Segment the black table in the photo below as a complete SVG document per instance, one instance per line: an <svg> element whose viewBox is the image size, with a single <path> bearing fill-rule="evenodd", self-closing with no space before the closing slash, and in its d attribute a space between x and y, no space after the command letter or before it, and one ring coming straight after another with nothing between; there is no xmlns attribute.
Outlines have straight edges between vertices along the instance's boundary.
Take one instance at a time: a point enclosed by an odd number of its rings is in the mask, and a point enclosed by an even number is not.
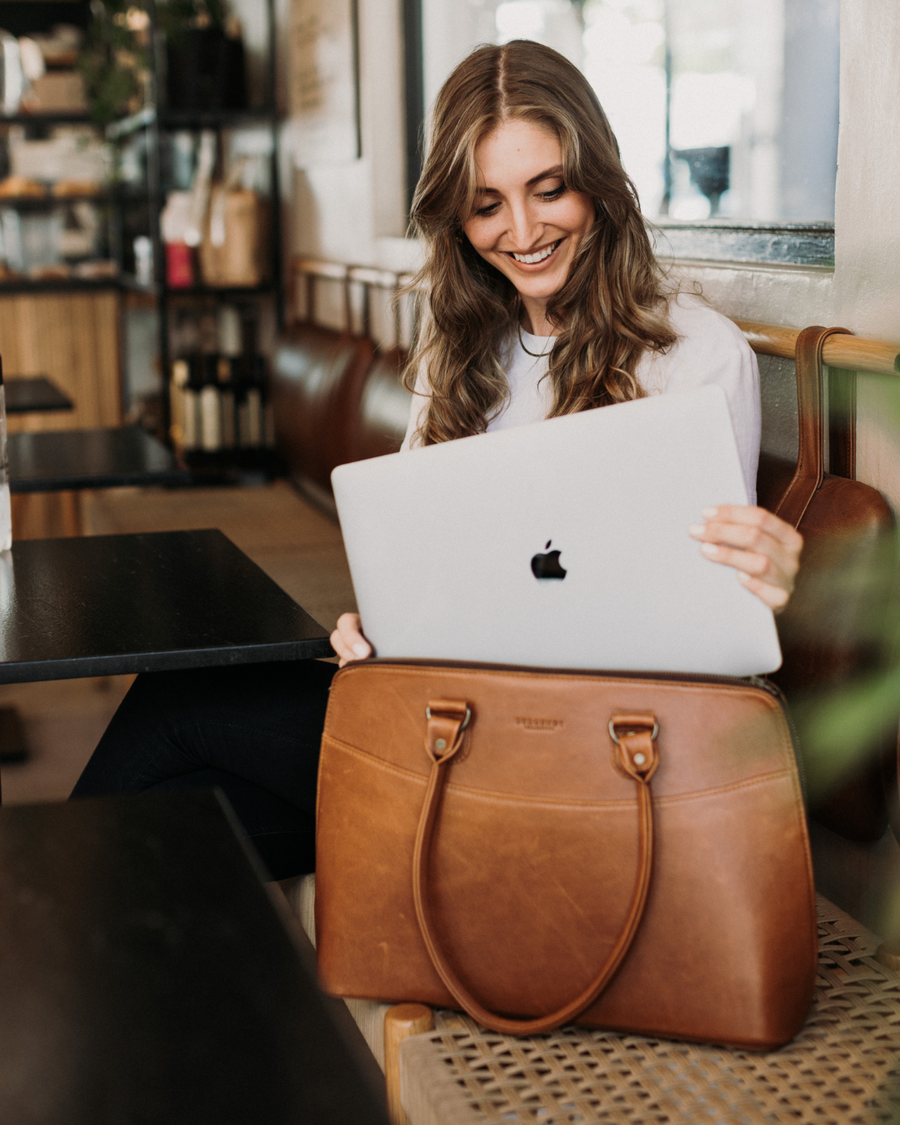
<svg viewBox="0 0 900 1125"><path fill-rule="evenodd" d="M22 541L15 542L8 556L0 556L0 682L18 682L333 656L327 632L217 529Z"/></svg>
<svg viewBox="0 0 900 1125"><path fill-rule="evenodd" d="M45 376L11 377L5 379L5 400L6 410L8 414L20 413L66 411L72 410L74 404L70 398Z"/></svg>
<svg viewBox="0 0 900 1125"><path fill-rule="evenodd" d="M190 472L177 464L170 450L139 427L125 427L10 434L8 438L10 488L13 493L185 483L190 480Z"/></svg>
<svg viewBox="0 0 900 1125"><path fill-rule="evenodd" d="M387 1125L380 1073L343 1004L323 996L316 987L311 949L296 926L288 932L216 797L207 791L184 791L0 809L0 1121L36 1125L316 1125Z"/></svg>

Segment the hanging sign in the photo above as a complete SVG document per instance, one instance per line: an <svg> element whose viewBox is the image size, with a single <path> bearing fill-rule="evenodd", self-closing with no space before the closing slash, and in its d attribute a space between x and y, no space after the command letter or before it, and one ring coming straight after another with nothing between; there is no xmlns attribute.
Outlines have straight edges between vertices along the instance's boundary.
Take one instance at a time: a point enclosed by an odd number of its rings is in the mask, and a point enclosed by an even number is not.
<svg viewBox="0 0 900 1125"><path fill-rule="evenodd" d="M360 156L358 76L357 0L291 0L289 60L289 120L285 125L283 139L297 167L353 161Z"/></svg>

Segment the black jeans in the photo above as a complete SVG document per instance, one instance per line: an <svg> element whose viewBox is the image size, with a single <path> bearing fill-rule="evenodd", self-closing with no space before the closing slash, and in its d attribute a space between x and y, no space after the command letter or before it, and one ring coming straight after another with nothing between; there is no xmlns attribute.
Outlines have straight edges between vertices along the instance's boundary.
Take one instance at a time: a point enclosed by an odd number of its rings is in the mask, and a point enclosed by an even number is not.
<svg viewBox="0 0 900 1125"><path fill-rule="evenodd" d="M317 767L329 687L337 666L316 661L300 661L144 674L138 677L123 700L76 785L71 797L140 792L170 788L217 786L223 790L274 879L279 879L315 870L314 833Z"/></svg>

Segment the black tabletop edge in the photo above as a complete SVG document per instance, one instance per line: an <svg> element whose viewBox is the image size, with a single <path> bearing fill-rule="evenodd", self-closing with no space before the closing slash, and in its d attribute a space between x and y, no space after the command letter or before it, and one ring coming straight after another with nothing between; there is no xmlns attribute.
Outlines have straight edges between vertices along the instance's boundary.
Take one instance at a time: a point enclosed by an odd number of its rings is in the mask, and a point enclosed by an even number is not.
<svg viewBox="0 0 900 1125"><path fill-rule="evenodd" d="M321 993L321 1001L353 1059L364 1082L370 1088L374 1101L381 1102L385 1096L385 1081L384 1074L359 1026L353 1018L344 1000L330 995L321 988L318 975L316 951L297 915L292 908L279 882L264 880L264 885L275 910L292 941L299 957L312 977L316 980ZM216 793L227 815L234 815L225 797L217 789Z"/></svg>
<svg viewBox="0 0 900 1125"><path fill-rule="evenodd" d="M184 484L190 480L190 470L176 463L171 451L155 438L136 425L36 431L17 431L8 435L10 492L35 492L97 488Z"/></svg>
<svg viewBox="0 0 900 1125"><path fill-rule="evenodd" d="M40 413L70 411L74 409L73 400L45 375L35 376L8 376L4 382L7 414L15 414Z"/></svg>
<svg viewBox="0 0 900 1125"><path fill-rule="evenodd" d="M17 806L0 810L0 841L4 846L4 944L0 975L6 1003L3 1028L17 1046L3 1061L0 1106L2 1121L50 1125L63 1121L171 1122L178 1125L305 1122L311 1125L389 1125L383 1075L343 1002L326 996L318 985L314 951L276 885L269 884L225 797L217 790L192 788ZM22 1029L15 1021L16 1012L40 1013ZM45 1080L23 1086L22 1072Z"/></svg>
<svg viewBox="0 0 900 1125"><path fill-rule="evenodd" d="M96 476L77 476L54 479L19 479L10 481L10 493L48 492L67 490L96 489L123 487L153 487L183 484L191 479L190 470L174 468L170 470L160 471L154 470L150 473L142 473Z"/></svg>
<svg viewBox="0 0 900 1125"><path fill-rule="evenodd" d="M263 610L278 623L276 628L258 630L240 616L222 629L212 622L200 628L176 629L174 633L144 628L123 632L116 618L99 639L91 638L75 653L69 644L49 644L44 633L42 643L19 645L14 634L7 658L0 661L0 683L13 683L263 663L306 660L334 656L327 631L218 528L17 541L11 551L13 564L29 577L39 572L41 562L53 562L44 577L49 581L57 574L80 574L86 559L95 563L108 555L134 559L136 552L165 560L173 550L180 561L185 548L199 565L210 558L224 561L226 575L234 570L241 582L249 580L251 588L258 584L265 595ZM44 601L23 612L29 629L45 612ZM218 591L223 603L227 607L228 595Z"/></svg>
<svg viewBox="0 0 900 1125"><path fill-rule="evenodd" d="M335 653L325 632L322 636L254 647L245 646L234 650L216 648L154 653L124 653L107 656L83 657L75 661L67 659L0 664L0 683L20 683L49 680L73 679L128 674L286 661L295 661L333 657Z"/></svg>

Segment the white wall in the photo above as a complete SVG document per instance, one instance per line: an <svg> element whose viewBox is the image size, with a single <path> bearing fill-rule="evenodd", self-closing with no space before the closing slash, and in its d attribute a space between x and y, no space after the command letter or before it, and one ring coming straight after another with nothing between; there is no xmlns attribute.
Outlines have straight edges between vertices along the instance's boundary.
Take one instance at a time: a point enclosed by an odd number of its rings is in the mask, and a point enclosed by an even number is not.
<svg viewBox="0 0 900 1125"><path fill-rule="evenodd" d="M900 5L896 0L842 0L839 166L836 199L836 269L732 266L725 264L685 266L684 271L701 282L708 298L725 312L738 317L800 327L810 323L840 324L861 336L900 341L900 141ZM363 157L350 165L316 168L294 174L293 251L357 263L403 269L416 260L415 248L398 241L405 224L403 205L401 37L398 0L359 0ZM858 467L860 478L880 487L900 512L900 378L870 377L860 380Z"/></svg>
<svg viewBox="0 0 900 1125"><path fill-rule="evenodd" d="M356 161L298 169L293 171L292 246L295 253L369 266L378 263L377 242L384 237L402 237L406 228L403 113L402 50L399 3L395 0L359 0L361 143L362 157ZM286 24L288 3L281 0L282 20Z"/></svg>

